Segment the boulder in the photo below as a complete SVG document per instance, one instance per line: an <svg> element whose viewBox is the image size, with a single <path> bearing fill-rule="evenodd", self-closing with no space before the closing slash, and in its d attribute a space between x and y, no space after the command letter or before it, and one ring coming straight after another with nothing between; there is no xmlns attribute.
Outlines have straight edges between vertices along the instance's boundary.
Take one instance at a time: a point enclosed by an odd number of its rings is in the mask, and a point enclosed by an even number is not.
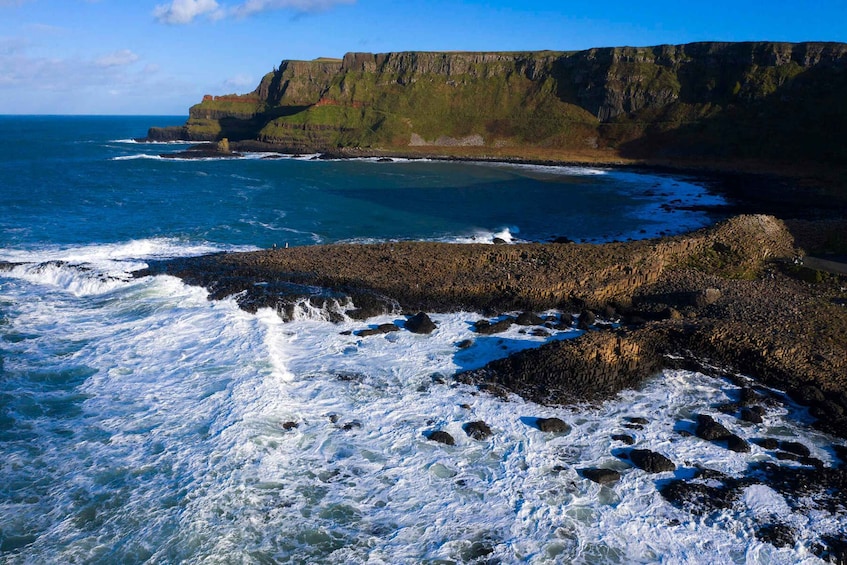
<svg viewBox="0 0 847 565"><path fill-rule="evenodd" d="M726 440L727 444L727 448L732 451L740 453L745 453L750 452L751 449L748 443L743 439L737 435L731 434Z"/></svg>
<svg viewBox="0 0 847 565"><path fill-rule="evenodd" d="M811 453L808 447L801 443L792 441L779 441L779 449L786 452L792 453L798 455L802 457L808 457Z"/></svg>
<svg viewBox="0 0 847 565"><path fill-rule="evenodd" d="M670 471L674 471L676 467L672 461L663 455L646 449L635 449L630 452L629 456L632 463L637 467L649 473L657 473Z"/></svg>
<svg viewBox="0 0 847 565"><path fill-rule="evenodd" d="M538 418L536 421L537 428L543 432L556 433L567 433L572 429L567 423L560 419L555 417L550 418Z"/></svg>
<svg viewBox="0 0 847 565"><path fill-rule="evenodd" d="M532 312L524 311L515 319L515 323L522 326L533 326L542 325L544 322L544 320L536 314Z"/></svg>
<svg viewBox="0 0 847 565"><path fill-rule="evenodd" d="M807 384L791 389L787 394L796 402L804 406L811 406L815 404L823 402L826 398L820 388L814 385Z"/></svg>
<svg viewBox="0 0 847 565"><path fill-rule="evenodd" d="M590 310L584 308L580 314L577 321L577 327L580 329L586 330L596 323L596 317L594 313Z"/></svg>
<svg viewBox="0 0 847 565"><path fill-rule="evenodd" d="M492 323L487 320L480 320L476 322L474 326L477 333L484 335L490 335L503 332L509 329L514 322L514 318L506 318L506 319L493 323Z"/></svg>
<svg viewBox="0 0 847 565"><path fill-rule="evenodd" d="M455 445L455 441L451 434L442 430L435 430L437 431L432 431L426 434L427 439L440 443L451 446Z"/></svg>
<svg viewBox="0 0 847 565"><path fill-rule="evenodd" d="M485 440L492 435L492 431L485 421L473 421L475 422L470 422L463 425L463 429L468 436L479 441Z"/></svg>
<svg viewBox="0 0 847 565"><path fill-rule="evenodd" d="M611 469L595 468L588 468L581 470L581 473L585 478L602 485L612 484L620 480L620 472Z"/></svg>
<svg viewBox="0 0 847 565"><path fill-rule="evenodd" d="M697 417L697 426L695 432L696 436L708 441L725 440L733 435L728 429L721 424L715 421L711 416L700 414Z"/></svg>
<svg viewBox="0 0 847 565"><path fill-rule="evenodd" d="M611 436L611 439L615 441L619 441L627 445L632 445L635 443L635 439L631 436L627 434L616 434Z"/></svg>
<svg viewBox="0 0 847 565"><path fill-rule="evenodd" d="M412 333L421 334L429 334L436 329L436 325L425 312L420 312L407 320L405 324L405 328Z"/></svg>

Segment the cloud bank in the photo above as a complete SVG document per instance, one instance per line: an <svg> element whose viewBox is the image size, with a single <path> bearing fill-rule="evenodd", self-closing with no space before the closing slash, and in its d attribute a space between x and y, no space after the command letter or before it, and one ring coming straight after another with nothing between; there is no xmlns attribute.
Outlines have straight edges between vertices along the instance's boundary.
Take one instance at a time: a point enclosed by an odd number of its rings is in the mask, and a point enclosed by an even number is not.
<svg viewBox="0 0 847 565"><path fill-rule="evenodd" d="M199 17L204 16L212 20L222 19L228 17L247 17L262 12L276 10L290 10L300 13L324 11L340 4L352 4L356 0L248 0L230 5L221 5L215 0L174 0L169 4L158 5L153 12L154 17L161 23L173 24L177 25L190 23Z"/></svg>

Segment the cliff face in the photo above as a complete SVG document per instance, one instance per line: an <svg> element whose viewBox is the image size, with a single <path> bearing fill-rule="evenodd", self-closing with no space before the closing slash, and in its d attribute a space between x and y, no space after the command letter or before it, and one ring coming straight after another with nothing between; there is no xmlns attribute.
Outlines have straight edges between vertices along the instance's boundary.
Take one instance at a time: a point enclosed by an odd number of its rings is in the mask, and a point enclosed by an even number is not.
<svg viewBox="0 0 847 565"><path fill-rule="evenodd" d="M191 139L259 140L292 151L324 150L342 147L383 148L479 146L502 151L536 149L569 151L605 150L621 156L639 158L799 159L820 162L843 162L847 157L847 145L839 141L847 122L847 45L832 43L697 43L640 48L606 48L575 52L480 53L405 52L380 54L348 53L342 60L285 61L249 95L208 97L190 109L190 119L183 129L151 132L151 137L180 136Z"/></svg>

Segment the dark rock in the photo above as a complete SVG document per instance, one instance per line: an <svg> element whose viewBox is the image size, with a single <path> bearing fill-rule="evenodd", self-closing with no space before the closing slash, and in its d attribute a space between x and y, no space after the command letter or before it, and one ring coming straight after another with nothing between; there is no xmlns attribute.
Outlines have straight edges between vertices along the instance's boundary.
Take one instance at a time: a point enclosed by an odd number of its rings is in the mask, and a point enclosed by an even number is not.
<svg viewBox="0 0 847 565"><path fill-rule="evenodd" d="M843 418L845 414L845 410L837 403L831 400L825 400L815 404L810 407L810 414L814 417L823 420L837 420Z"/></svg>
<svg viewBox="0 0 847 565"><path fill-rule="evenodd" d="M550 332L542 328L534 328L530 333L530 335L537 337L548 337L551 335Z"/></svg>
<svg viewBox="0 0 847 565"><path fill-rule="evenodd" d="M524 311L515 319L515 323L522 326L531 326L542 325L544 322L544 320L533 312Z"/></svg>
<svg viewBox="0 0 847 565"><path fill-rule="evenodd" d="M739 403L746 406L757 403L761 400L761 396L757 393L750 387L745 387L740 390L739 395Z"/></svg>
<svg viewBox="0 0 847 565"><path fill-rule="evenodd" d="M391 332L395 332L401 329L393 323L387 323L385 324L381 324L375 328L371 328L362 330L355 332L357 336L366 337L376 335L386 334Z"/></svg>
<svg viewBox="0 0 847 565"><path fill-rule="evenodd" d="M818 420L812 425L816 429L838 437L847 439L847 417L834 420Z"/></svg>
<svg viewBox="0 0 847 565"><path fill-rule="evenodd" d="M622 426L628 429L639 430L643 430L644 426L639 424L627 423Z"/></svg>
<svg viewBox="0 0 847 565"><path fill-rule="evenodd" d="M501 245L509 243L505 240L505 239L497 237L496 237L494 238L493 239L493 243L497 245Z"/></svg>
<svg viewBox="0 0 847 565"><path fill-rule="evenodd" d="M472 346L474 342L474 341L470 339L466 339L461 341L456 344L456 347L461 350L466 349Z"/></svg>
<svg viewBox="0 0 847 565"><path fill-rule="evenodd" d="M428 439L440 443L451 446L455 445L455 441L453 437L449 433L442 430L437 430L424 434Z"/></svg>
<svg viewBox="0 0 847 565"><path fill-rule="evenodd" d="M832 445L834 451L836 455L842 462L841 467L843 468L847 467L847 446L839 445Z"/></svg>
<svg viewBox="0 0 847 565"><path fill-rule="evenodd" d="M799 404L806 406L811 406L818 403L823 402L826 398L823 392L816 386L807 384L790 390L788 394L793 400Z"/></svg>
<svg viewBox="0 0 847 565"><path fill-rule="evenodd" d="M764 525L756 529L755 534L757 538L776 547L793 547L796 543L794 531L787 525L777 523Z"/></svg>
<svg viewBox="0 0 847 565"><path fill-rule="evenodd" d="M341 426L341 429L345 431L350 431L355 429L359 429L363 428L361 422L357 421L352 421L346 423Z"/></svg>
<svg viewBox="0 0 847 565"><path fill-rule="evenodd" d="M810 455L810 451L808 447L803 444L798 442L788 441L779 441L779 449L791 453L804 457L808 457Z"/></svg>
<svg viewBox="0 0 847 565"><path fill-rule="evenodd" d="M596 323L596 317L594 313L590 310L584 308L580 314L577 320L577 327L580 329L586 330Z"/></svg>
<svg viewBox="0 0 847 565"><path fill-rule="evenodd" d="M561 419L553 417L554 418L538 418L536 422L537 428L543 432L556 433L570 433L571 427Z"/></svg>
<svg viewBox="0 0 847 565"><path fill-rule="evenodd" d="M727 448L732 451L740 453L745 453L750 452L751 449L748 443L743 439L735 434L731 434L727 439L726 437L727 444Z"/></svg>
<svg viewBox="0 0 847 565"><path fill-rule="evenodd" d="M716 405L716 409L722 413L729 415L733 415L737 413L740 409L740 405L736 403L725 403L717 406Z"/></svg>
<svg viewBox="0 0 847 565"><path fill-rule="evenodd" d="M779 445L779 440L772 438L759 438L752 440L752 442L767 450L773 450L778 449Z"/></svg>
<svg viewBox="0 0 847 565"><path fill-rule="evenodd" d="M635 443L635 439L631 436L627 434L618 434L610 436L613 441L619 441L627 445L632 445Z"/></svg>
<svg viewBox="0 0 847 565"><path fill-rule="evenodd" d="M502 386L498 384L494 383L484 383L479 386L479 390L489 394L503 401L509 401L509 390Z"/></svg>
<svg viewBox="0 0 847 565"><path fill-rule="evenodd" d="M630 459L635 466L649 473L656 473L669 471L673 471L677 468L672 461L663 455L646 449L635 449L630 452Z"/></svg>
<svg viewBox="0 0 847 565"><path fill-rule="evenodd" d="M711 484L696 483L683 480L674 480L659 488L660 493L670 503L679 508L684 509L697 515L704 515L715 510L732 508L733 504L738 496L737 490L723 485L718 486Z"/></svg>
<svg viewBox="0 0 847 565"><path fill-rule="evenodd" d="M741 409L740 416L741 420L749 422L758 424L763 422L764 409L759 406L755 406L751 407L745 407Z"/></svg>
<svg viewBox="0 0 847 565"><path fill-rule="evenodd" d="M485 335L490 335L503 332L509 329L512 325L514 321L513 318L504 318L506 319L493 323L492 323L487 320L480 320L475 323L475 331L480 334Z"/></svg>
<svg viewBox="0 0 847 565"><path fill-rule="evenodd" d="M299 423L292 421L288 421L282 424L282 428L287 431L289 431L295 429L299 427Z"/></svg>
<svg viewBox="0 0 847 565"><path fill-rule="evenodd" d="M348 336L353 334L352 330L346 330L341 332L340 331L340 335L343 335Z"/></svg>
<svg viewBox="0 0 847 565"><path fill-rule="evenodd" d="M483 421L473 421L475 422L470 422L463 425L463 429L468 436L477 440L484 440L492 435L492 429Z"/></svg>
<svg viewBox="0 0 847 565"><path fill-rule="evenodd" d="M644 425L648 424L649 422L650 421L646 418L642 417L627 417L624 419L633 424Z"/></svg>
<svg viewBox="0 0 847 565"><path fill-rule="evenodd" d="M405 322L405 328L412 333L421 334L429 334L436 329L436 325L425 312L419 312Z"/></svg>
<svg viewBox="0 0 847 565"><path fill-rule="evenodd" d="M700 414L697 417L697 427L694 434L703 439L709 441L724 440L729 438L732 434L729 430L719 423L714 420L711 416Z"/></svg>
<svg viewBox="0 0 847 565"><path fill-rule="evenodd" d="M552 243L564 244L575 243L570 239L564 236L557 236L549 240Z"/></svg>
<svg viewBox="0 0 847 565"><path fill-rule="evenodd" d="M838 538L830 536L822 536L821 540L827 545L818 557L827 558L828 562L840 565L847 563L847 534L842 534L842 537Z"/></svg>
<svg viewBox="0 0 847 565"><path fill-rule="evenodd" d="M581 473L584 477L599 484L606 485L614 483L620 480L620 473L612 469L594 468L581 469Z"/></svg>

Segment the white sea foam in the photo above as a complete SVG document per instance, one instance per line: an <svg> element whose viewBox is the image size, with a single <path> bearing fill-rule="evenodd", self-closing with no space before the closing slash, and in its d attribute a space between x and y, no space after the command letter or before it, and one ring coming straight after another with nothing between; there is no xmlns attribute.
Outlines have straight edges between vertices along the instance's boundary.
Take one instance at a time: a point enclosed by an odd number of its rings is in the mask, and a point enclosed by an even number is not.
<svg viewBox="0 0 847 565"><path fill-rule="evenodd" d="M268 561L405 563L438 560L473 562L475 555L504 562L662 562L779 563L816 562L804 547L822 535L843 531L847 516L793 513L780 494L761 484L748 487L734 508L702 520L665 502L656 485L674 474L647 475L614 455L624 446L610 439L613 433L631 433L637 446L670 456L683 476L697 464L739 477L752 461L771 460L771 454L756 445L745 455L677 432L692 427L694 414L728 399L736 385L687 371L668 371L641 388L596 406L544 407L511 396L508 403L451 380L454 373L547 341L579 336L578 330L558 331L548 338L529 335L519 325L495 336L476 336L470 326L479 316L471 312L431 315L439 327L429 337L402 331L366 338L342 333L402 319L393 315L332 325L315 311L287 324L268 308L253 316L239 310L233 300L208 302L206 292L165 276L113 281L105 293L58 293L48 280L33 284L0 271L5 412L14 419L0 434L3 452L0 475L10 495L0 499L0 530L5 540L21 538L19 553L2 555L8 562L75 561L203 562ZM745 438L769 436L803 441L821 461L830 462L829 438L799 425L792 407L769 407L763 424L742 424L720 413L714 417ZM805 543L778 549L752 537L753 526L773 516L791 525ZM580 469L592 466L618 468L623 479L604 488L581 477ZM543 434L532 425L533 417L560 416L573 427L568 435ZM475 420L487 421L495 434L483 442L467 437L462 425ZM451 433L455 447L427 441L425 433L438 429ZM630 415L649 419L642 429L624 428ZM84 251L87 257L111 257L114 247ZM96 271L78 270L80 277L98 278ZM472 347L459 349L458 342L474 339ZM137 254L124 249L116 255L134 258Z"/></svg>

